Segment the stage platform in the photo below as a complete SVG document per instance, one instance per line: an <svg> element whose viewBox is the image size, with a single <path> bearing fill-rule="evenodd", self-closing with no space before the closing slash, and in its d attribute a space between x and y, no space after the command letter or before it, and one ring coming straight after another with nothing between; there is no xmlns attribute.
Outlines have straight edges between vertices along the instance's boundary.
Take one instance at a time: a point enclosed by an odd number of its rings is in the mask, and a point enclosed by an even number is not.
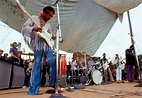
<svg viewBox="0 0 142 98"><path fill-rule="evenodd" d="M75 90L74 92L70 92L65 89L63 91L61 94L67 98L142 98L142 87L135 87L140 83L130 83L126 82L124 83L113 83L105 85L102 85L86 86L86 88L84 89ZM51 94L44 93L46 92L46 90L52 89L54 88L46 87L41 87L40 92L40 94L38 95L27 95L27 92L28 88L24 88L10 89L0 90L0 98L48 98Z"/></svg>

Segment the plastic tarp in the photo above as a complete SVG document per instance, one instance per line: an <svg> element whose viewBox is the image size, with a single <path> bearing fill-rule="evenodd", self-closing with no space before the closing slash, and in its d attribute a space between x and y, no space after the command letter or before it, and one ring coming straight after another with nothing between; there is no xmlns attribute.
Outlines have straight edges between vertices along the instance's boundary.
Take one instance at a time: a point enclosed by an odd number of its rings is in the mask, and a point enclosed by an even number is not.
<svg viewBox="0 0 142 98"><path fill-rule="evenodd" d="M108 9L97 3L92 0L59 0L58 4L59 4L60 17L61 27L61 32L63 40L63 43L60 44L60 49L69 52L77 52L75 51L85 52L88 54L93 55L97 50L101 44L108 34L110 30L114 24L117 18L117 13ZM0 3L0 19L11 27L20 32L21 28L23 24L27 19L28 18L21 10L17 5L15 1L16 0L1 0ZM36 15L41 11L43 7L47 5L51 5L52 6L56 9L56 8L57 7L52 5L55 0L19 0L21 3L25 8L31 15ZM52 19L50 21L53 31L53 33L56 33L58 23L57 22L57 12Z"/></svg>
<svg viewBox="0 0 142 98"><path fill-rule="evenodd" d="M99 4L117 13L122 13L131 9L137 6L141 3L142 3L142 0L92 0Z"/></svg>

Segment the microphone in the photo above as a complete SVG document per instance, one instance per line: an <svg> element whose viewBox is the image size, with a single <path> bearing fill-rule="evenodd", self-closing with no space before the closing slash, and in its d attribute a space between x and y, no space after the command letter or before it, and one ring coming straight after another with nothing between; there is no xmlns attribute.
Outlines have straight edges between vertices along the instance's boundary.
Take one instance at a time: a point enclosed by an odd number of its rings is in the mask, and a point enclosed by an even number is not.
<svg viewBox="0 0 142 98"><path fill-rule="evenodd" d="M53 4L55 6L59 1L60 0L56 0Z"/></svg>
<svg viewBox="0 0 142 98"><path fill-rule="evenodd" d="M59 42L62 43L63 42L63 38L61 37L59 37Z"/></svg>

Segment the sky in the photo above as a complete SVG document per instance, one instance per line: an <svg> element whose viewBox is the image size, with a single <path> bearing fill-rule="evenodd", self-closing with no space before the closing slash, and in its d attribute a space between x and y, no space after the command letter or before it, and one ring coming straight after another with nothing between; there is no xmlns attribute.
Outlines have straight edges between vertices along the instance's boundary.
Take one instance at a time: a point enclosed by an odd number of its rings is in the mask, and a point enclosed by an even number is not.
<svg viewBox="0 0 142 98"><path fill-rule="evenodd" d="M102 53L106 53L107 57L113 59L113 58L115 54L119 54L122 58L125 58L125 50L131 45L129 25L128 22L127 13L124 13L123 22L121 23L118 19L114 25L106 38L97 51L94 55L95 56L102 56ZM15 42L21 42L21 50L25 50L25 52L31 52L31 51L25 43L21 34L18 32L14 30L0 21L0 49L2 49L5 51L3 52L9 53L10 45L10 43ZM142 13L141 15L142 8L142 4L137 7L131 10L130 11L130 15L132 26L133 33L135 42L135 48L137 55L140 54L142 54L142 42L141 44L142 36ZM67 59L71 59L71 54L67 54ZM61 53L66 54L65 52L61 52Z"/></svg>
<svg viewBox="0 0 142 98"><path fill-rule="evenodd" d="M126 13L125 11L122 24L118 19L116 22L106 38L99 48L95 54L95 56L102 56L102 53L106 53L106 56L111 59L113 59L115 55L115 54L119 54L119 56L123 57L121 58L125 58L125 50L131 45L130 32L128 21L127 11ZM133 34L134 38L133 36L135 43L135 50L137 55L142 54L142 14L141 12L142 8L142 4L137 7L129 11L130 15L131 22Z"/></svg>

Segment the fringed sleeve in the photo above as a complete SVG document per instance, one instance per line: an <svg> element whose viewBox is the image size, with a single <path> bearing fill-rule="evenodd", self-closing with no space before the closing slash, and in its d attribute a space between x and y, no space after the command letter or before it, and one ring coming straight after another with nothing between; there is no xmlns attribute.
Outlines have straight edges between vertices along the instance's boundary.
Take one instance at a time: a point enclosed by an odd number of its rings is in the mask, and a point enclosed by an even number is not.
<svg viewBox="0 0 142 98"><path fill-rule="evenodd" d="M33 39L34 35L32 31L34 25L33 21L29 18L24 24L22 28L21 32L23 36L25 41L29 47L30 48L32 48L33 45L32 45L34 38ZM34 18L34 16L31 17Z"/></svg>

